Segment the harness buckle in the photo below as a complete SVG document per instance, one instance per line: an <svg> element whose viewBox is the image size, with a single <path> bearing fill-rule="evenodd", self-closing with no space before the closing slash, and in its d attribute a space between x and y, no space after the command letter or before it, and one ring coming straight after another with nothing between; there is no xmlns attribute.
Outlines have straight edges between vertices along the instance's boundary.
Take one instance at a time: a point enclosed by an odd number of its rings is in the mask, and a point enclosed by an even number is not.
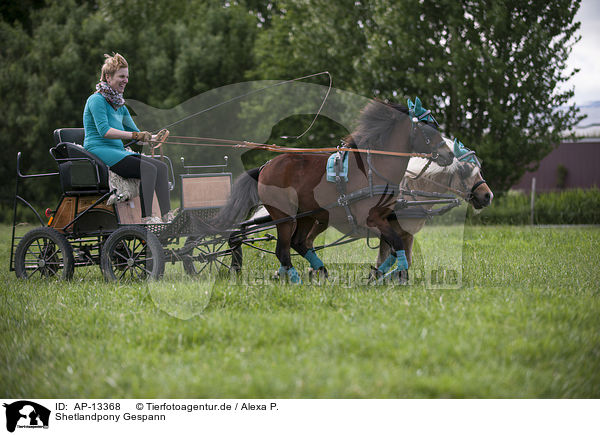
<svg viewBox="0 0 600 435"><path fill-rule="evenodd" d="M404 209L408 207L408 201L404 199L398 199L394 208L396 210L400 209Z"/></svg>

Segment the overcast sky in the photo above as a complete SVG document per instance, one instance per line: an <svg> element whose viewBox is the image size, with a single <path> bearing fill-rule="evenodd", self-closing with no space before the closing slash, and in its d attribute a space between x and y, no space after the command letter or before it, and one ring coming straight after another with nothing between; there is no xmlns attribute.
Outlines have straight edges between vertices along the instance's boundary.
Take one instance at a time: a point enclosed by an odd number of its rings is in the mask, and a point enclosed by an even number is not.
<svg viewBox="0 0 600 435"><path fill-rule="evenodd" d="M593 101L600 101L600 0L582 0L581 6L576 16L576 20L581 22L581 27L579 33L582 39L574 46L568 62L571 68L579 68L580 72L570 81L571 85L575 87L575 102L579 105L585 105Z"/></svg>

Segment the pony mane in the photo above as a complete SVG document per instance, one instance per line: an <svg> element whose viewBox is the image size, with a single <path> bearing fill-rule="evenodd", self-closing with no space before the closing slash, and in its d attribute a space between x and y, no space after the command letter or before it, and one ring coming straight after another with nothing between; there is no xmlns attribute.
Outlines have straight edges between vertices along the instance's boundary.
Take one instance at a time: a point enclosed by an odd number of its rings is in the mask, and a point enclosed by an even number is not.
<svg viewBox="0 0 600 435"><path fill-rule="evenodd" d="M400 104L374 99L369 102L362 110L358 119L358 124L354 131L342 140L348 147L352 148L372 146L380 147L387 142L397 122L406 119L405 117L410 117L410 111L408 107ZM438 125L425 121L420 121L436 130L438 130ZM454 143L449 143L450 150Z"/></svg>
<svg viewBox="0 0 600 435"><path fill-rule="evenodd" d="M382 146L387 143L397 122L402 120L409 115L408 107L399 104L389 103L377 100L372 100L363 108L358 119L358 125L351 134L343 139L349 147L363 147L372 146L377 148Z"/></svg>

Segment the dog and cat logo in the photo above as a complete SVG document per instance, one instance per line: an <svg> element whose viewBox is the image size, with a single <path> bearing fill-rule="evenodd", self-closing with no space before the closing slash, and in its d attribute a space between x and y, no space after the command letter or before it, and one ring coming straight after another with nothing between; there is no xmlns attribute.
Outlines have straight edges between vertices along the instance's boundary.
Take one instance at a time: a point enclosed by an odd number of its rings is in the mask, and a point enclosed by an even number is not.
<svg viewBox="0 0 600 435"><path fill-rule="evenodd" d="M6 427L9 432L14 432L16 428L23 429L31 429L48 428L51 411L43 406L31 401L22 400L9 404L2 405L6 408Z"/></svg>

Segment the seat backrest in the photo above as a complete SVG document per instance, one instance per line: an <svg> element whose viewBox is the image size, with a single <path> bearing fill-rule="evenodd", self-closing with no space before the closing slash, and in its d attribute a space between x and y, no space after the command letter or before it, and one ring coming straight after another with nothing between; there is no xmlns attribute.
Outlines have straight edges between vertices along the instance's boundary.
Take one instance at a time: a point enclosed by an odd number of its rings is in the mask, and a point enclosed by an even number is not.
<svg viewBox="0 0 600 435"><path fill-rule="evenodd" d="M55 146L52 151L52 155L58 159L59 171L64 194L73 195L83 191L87 192L104 193L109 190L108 181L108 167L95 155L91 153L82 146L85 134L83 128L63 128L54 130L54 136ZM70 161L67 159L75 159Z"/></svg>
<svg viewBox="0 0 600 435"><path fill-rule="evenodd" d="M85 134L84 128L62 128L54 130L54 136L55 146L62 142L68 142L83 145Z"/></svg>

